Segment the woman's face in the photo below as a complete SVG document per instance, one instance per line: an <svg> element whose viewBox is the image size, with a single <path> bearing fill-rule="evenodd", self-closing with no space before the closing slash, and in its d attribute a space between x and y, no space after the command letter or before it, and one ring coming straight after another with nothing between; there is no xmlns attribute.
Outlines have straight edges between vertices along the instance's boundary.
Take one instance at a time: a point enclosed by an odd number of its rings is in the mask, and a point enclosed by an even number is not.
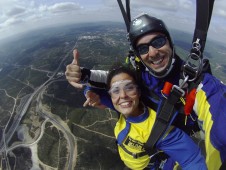
<svg viewBox="0 0 226 170"><path fill-rule="evenodd" d="M111 79L110 86L109 94L111 95L112 102L116 110L122 114L126 117L131 116L137 116L140 114L139 105L140 92L139 91L136 84L134 84L134 80L131 76L126 73L120 73L116 75Z"/></svg>

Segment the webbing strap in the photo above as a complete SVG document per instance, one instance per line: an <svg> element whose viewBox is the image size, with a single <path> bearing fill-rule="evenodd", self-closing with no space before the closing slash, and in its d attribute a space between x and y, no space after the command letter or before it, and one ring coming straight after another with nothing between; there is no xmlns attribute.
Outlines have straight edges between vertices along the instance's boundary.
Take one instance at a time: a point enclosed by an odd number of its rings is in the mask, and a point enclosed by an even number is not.
<svg viewBox="0 0 226 170"><path fill-rule="evenodd" d="M146 144L145 145L145 149L148 153L152 151L155 146L155 145L157 142L163 135L166 131L169 126L171 121L175 114L174 106L182 95L181 91L176 88L173 88L172 91L167 99L163 101L164 102L160 105L162 106L159 111L154 125L151 133Z"/></svg>
<svg viewBox="0 0 226 170"><path fill-rule="evenodd" d="M130 15L129 0L126 1L126 3L127 13L125 10L121 0L117 0L121 11L122 15L124 19L125 24L127 29L127 32L129 32L130 24L130 19L131 21Z"/></svg>
<svg viewBox="0 0 226 170"><path fill-rule="evenodd" d="M131 152L127 149L126 148L123 144L118 145L128 154L132 156L133 156L134 159L136 159L143 156L148 155L147 152L143 151L144 152L135 153Z"/></svg>
<svg viewBox="0 0 226 170"><path fill-rule="evenodd" d="M196 22L193 39L192 44L192 49L191 47L190 53L185 63L182 68L183 68L183 76L184 80L191 82L197 79L200 74L202 73L203 65L203 53L206 41L207 34L209 26L211 19L214 2L214 0L196 0Z"/></svg>
<svg viewBox="0 0 226 170"><path fill-rule="evenodd" d="M194 33L193 42L197 42L196 41L198 37L201 41L200 40L201 48L201 52L203 52L205 45L207 34L209 26L210 21L211 19L214 2L214 0L196 0L196 24Z"/></svg>

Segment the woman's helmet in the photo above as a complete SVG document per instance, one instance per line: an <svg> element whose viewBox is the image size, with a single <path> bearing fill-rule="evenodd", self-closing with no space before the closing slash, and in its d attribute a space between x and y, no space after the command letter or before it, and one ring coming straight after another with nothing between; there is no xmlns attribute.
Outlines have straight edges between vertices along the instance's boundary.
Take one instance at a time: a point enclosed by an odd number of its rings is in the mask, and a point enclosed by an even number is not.
<svg viewBox="0 0 226 170"><path fill-rule="evenodd" d="M160 78L162 78L168 75L172 68L175 61L174 54L174 47L168 30L166 26L163 21L154 17L152 17L146 14L143 14L131 21L130 26L129 35L129 39L132 46L138 56L141 60L143 64L149 71L153 76ZM159 72L156 72L146 65L144 63L136 51L136 44L138 40L138 39L147 34L153 32L160 32L166 35L171 47L173 51L172 57L171 57L167 67L163 71Z"/></svg>

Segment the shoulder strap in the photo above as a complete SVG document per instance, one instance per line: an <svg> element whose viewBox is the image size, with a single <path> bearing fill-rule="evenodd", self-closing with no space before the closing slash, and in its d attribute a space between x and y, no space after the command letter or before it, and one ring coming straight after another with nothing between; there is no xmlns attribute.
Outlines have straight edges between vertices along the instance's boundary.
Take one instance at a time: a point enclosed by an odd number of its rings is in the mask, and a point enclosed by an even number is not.
<svg viewBox="0 0 226 170"><path fill-rule="evenodd" d="M145 146L146 151L148 152L152 152L152 150L157 142L163 135L164 134L171 123L173 119L176 114L175 109L175 105L179 100L183 93L180 89L175 86L174 85L172 91L167 99L163 100L161 104L159 105L161 106L158 112L157 113L157 117L151 133L149 137Z"/></svg>
<svg viewBox="0 0 226 170"><path fill-rule="evenodd" d="M183 75L184 79L187 79L187 81L194 81L201 74L203 67L203 53L206 41L207 34L211 18L214 2L214 0L196 0L196 23L192 44L192 48L188 57L187 58L186 62L183 67Z"/></svg>
<svg viewBox="0 0 226 170"><path fill-rule="evenodd" d="M208 30L212 14L213 7L214 3L214 0L196 0L196 24L193 39L193 43L196 42L197 39L200 39L201 51L202 53L204 50L205 44Z"/></svg>

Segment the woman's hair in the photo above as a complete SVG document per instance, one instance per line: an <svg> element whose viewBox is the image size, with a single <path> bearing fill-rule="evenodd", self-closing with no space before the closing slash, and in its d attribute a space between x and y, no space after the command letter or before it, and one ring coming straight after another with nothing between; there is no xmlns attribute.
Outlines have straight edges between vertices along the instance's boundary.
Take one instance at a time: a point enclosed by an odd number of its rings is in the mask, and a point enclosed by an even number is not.
<svg viewBox="0 0 226 170"><path fill-rule="evenodd" d="M120 63L114 63L110 69L108 74L107 81L107 90L111 89L110 88L110 84L113 77L121 73L125 73L129 75L134 79L134 83L137 84L138 84L136 76L135 70L133 70L127 66L125 66Z"/></svg>

